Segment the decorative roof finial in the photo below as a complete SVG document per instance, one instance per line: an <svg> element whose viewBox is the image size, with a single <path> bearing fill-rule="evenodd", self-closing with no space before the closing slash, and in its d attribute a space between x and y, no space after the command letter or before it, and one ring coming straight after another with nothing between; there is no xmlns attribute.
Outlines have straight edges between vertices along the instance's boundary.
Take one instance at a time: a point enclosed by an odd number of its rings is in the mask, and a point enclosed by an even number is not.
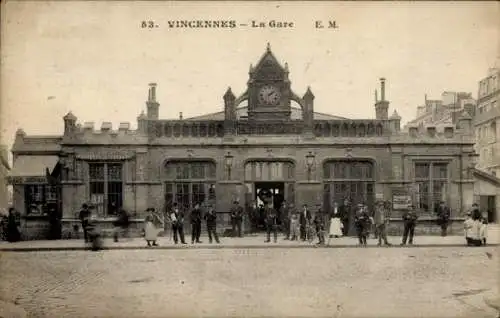
<svg viewBox="0 0 500 318"><path fill-rule="evenodd" d="M289 72L288 62L287 64L285 61L284 70L287 72Z"/></svg>
<svg viewBox="0 0 500 318"><path fill-rule="evenodd" d="M267 44L267 51L270 52L271 51L271 47L269 41Z"/></svg>
<svg viewBox="0 0 500 318"><path fill-rule="evenodd" d="M252 73L254 71L252 63L251 62L249 69L249 73Z"/></svg>

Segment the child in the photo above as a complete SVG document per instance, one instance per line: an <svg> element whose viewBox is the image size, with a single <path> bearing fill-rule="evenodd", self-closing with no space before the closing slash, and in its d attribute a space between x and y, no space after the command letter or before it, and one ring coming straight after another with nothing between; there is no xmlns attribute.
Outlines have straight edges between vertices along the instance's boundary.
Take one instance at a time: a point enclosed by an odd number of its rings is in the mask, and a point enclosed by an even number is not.
<svg viewBox="0 0 500 318"><path fill-rule="evenodd" d="M298 211L294 210L291 216L290 224L290 228L291 240L294 241L298 240L300 232L299 214Z"/></svg>
<svg viewBox="0 0 500 318"><path fill-rule="evenodd" d="M318 237L319 242L316 244L320 245L324 245L325 243L325 216L322 210L323 209L319 209L315 215L313 221L316 229L316 233Z"/></svg>
<svg viewBox="0 0 500 318"><path fill-rule="evenodd" d="M145 219L145 228L144 230L145 234L145 238L148 247L153 246L158 246L157 242L156 242L158 234L158 231L156 227L153 222L153 216L151 215L147 215ZM151 242L153 243L151 246Z"/></svg>

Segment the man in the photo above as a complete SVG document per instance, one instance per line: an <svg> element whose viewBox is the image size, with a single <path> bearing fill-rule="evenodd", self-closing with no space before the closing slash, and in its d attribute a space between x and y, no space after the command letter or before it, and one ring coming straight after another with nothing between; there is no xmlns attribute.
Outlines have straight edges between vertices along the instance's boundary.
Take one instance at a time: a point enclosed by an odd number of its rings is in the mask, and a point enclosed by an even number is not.
<svg viewBox="0 0 500 318"><path fill-rule="evenodd" d="M293 241L298 240L298 239L300 235L300 224L299 220L300 218L299 216L300 212L296 209L295 208L293 204L290 204L289 211L290 209L290 225L289 230L291 237L290 239Z"/></svg>
<svg viewBox="0 0 500 318"><path fill-rule="evenodd" d="M79 213L79 217L84 235L84 240L85 242L89 242L88 231L88 227L90 219L91 213L89 208L87 204L83 204L82 207L82 208Z"/></svg>
<svg viewBox="0 0 500 318"><path fill-rule="evenodd" d="M280 213L281 219L281 226L284 236L284 240L289 240L290 238L290 211L289 207L286 202L287 201L283 201L281 207Z"/></svg>
<svg viewBox="0 0 500 318"><path fill-rule="evenodd" d="M343 236L347 236L349 232L349 228L351 208L350 203L348 199L345 199L343 203L339 208L339 216L341 220L343 227L342 225L342 230Z"/></svg>
<svg viewBox="0 0 500 318"><path fill-rule="evenodd" d="M444 201L441 201L439 206L437 210L438 224L441 228L441 236L443 237L447 236L447 228L449 223L449 219L451 214L450 209L446 206Z"/></svg>
<svg viewBox="0 0 500 318"><path fill-rule="evenodd" d="M196 203L194 208L191 213L190 220L191 218L192 235L192 239L191 243L194 244L195 242L198 243L202 243L200 240L201 230L202 214L199 203Z"/></svg>
<svg viewBox="0 0 500 318"><path fill-rule="evenodd" d="M217 216L213 206L209 206L208 210L204 217L206 221L208 235L209 239L209 243L212 244L212 235L218 245L220 243L218 235L216 229L216 218Z"/></svg>
<svg viewBox="0 0 500 318"><path fill-rule="evenodd" d="M370 220L366 206L362 204L358 204L357 210L355 216L354 222L360 246L365 246L367 245L367 241L368 231L370 223Z"/></svg>
<svg viewBox="0 0 500 318"><path fill-rule="evenodd" d="M391 246L387 239L387 230L389 219L389 210L385 206L384 201L378 201L375 208L374 215L374 220L376 231L378 238L378 242L377 246L381 246L383 241L385 246Z"/></svg>
<svg viewBox="0 0 500 318"><path fill-rule="evenodd" d="M232 227L232 233L233 237L242 237L242 228L243 210L241 206L240 207L239 202L240 201L236 200L233 202L233 206L230 211Z"/></svg>
<svg viewBox="0 0 500 318"><path fill-rule="evenodd" d="M174 203L170 214L170 218L172 223L172 229L174 237L174 243L178 245L178 234L182 244L187 244L185 241L183 228L184 220L184 214L183 212L179 210L177 203Z"/></svg>
<svg viewBox="0 0 500 318"><path fill-rule="evenodd" d="M118 242L118 240L120 232L123 236L128 238L128 232L130 224L129 216L127 212L123 209L120 209L118 213L118 217L116 221L115 220L114 242Z"/></svg>
<svg viewBox="0 0 500 318"><path fill-rule="evenodd" d="M308 204L304 204L302 209L300 213L299 221L300 225L300 237L302 241L306 241L307 237L307 227L310 223L312 217L307 205Z"/></svg>
<svg viewBox="0 0 500 318"><path fill-rule="evenodd" d="M326 218L325 213L324 213L322 208L320 207L316 213L314 217L313 223L314 223L318 240L319 240L317 244L320 245L325 245L325 228Z"/></svg>
<svg viewBox="0 0 500 318"><path fill-rule="evenodd" d="M408 211L404 212L402 217L404 224L403 236L401 245L403 246L406 245L407 239L409 239L408 242L411 246L413 243L414 231L418 217L416 213L414 205L410 205Z"/></svg>
<svg viewBox="0 0 500 318"><path fill-rule="evenodd" d="M267 204L266 209L266 215L265 219L267 238L265 242L265 243L269 243L270 241L270 237L272 231L273 233L274 239L274 243L277 243L277 222L278 214L276 210L273 206L273 202L271 202Z"/></svg>

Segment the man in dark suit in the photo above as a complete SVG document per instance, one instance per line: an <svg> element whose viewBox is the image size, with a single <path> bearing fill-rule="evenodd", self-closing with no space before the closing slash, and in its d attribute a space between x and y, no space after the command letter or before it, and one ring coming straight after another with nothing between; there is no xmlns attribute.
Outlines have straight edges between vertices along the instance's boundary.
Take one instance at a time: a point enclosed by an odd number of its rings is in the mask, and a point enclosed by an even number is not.
<svg viewBox="0 0 500 318"><path fill-rule="evenodd" d="M266 218L265 220L266 224L266 228L267 238L265 242L268 243L270 242L270 238L271 232L273 233L274 241L275 244L277 241L277 224L278 214L275 208L274 207L272 202L271 202L269 203L268 203L265 209L266 209Z"/></svg>
<svg viewBox="0 0 500 318"><path fill-rule="evenodd" d="M174 203L171 211L169 215L172 223L172 227L174 238L175 245L176 244L178 244L178 234L182 244L187 244L185 241L184 233L183 229L184 221L184 214L183 212L179 210L177 203Z"/></svg>
<svg viewBox="0 0 500 318"><path fill-rule="evenodd" d="M406 245L407 239L409 244L412 245L413 243L414 232L416 224L418 217L415 210L415 206L411 205L410 205L408 211L404 212L402 218L404 223L404 227L402 241L401 245Z"/></svg>
<svg viewBox="0 0 500 318"><path fill-rule="evenodd" d="M300 212L299 222L300 226L300 231L301 241L305 241L307 237L306 233L307 229L307 225L309 225L312 217L310 212L307 206L308 205L304 203L303 208Z"/></svg>
<svg viewBox="0 0 500 318"><path fill-rule="evenodd" d="M232 233L233 237L242 237L242 229L243 211L244 213L243 208L239 205L239 201L236 199L233 203L233 207L231 208L230 212L232 227Z"/></svg>
<svg viewBox="0 0 500 318"><path fill-rule="evenodd" d="M207 230L209 238L209 243L212 243L212 237L214 238L217 244L219 244L220 243L216 228L216 225L217 215L213 207L214 206L209 206L208 211L204 216L205 220L206 220Z"/></svg>
<svg viewBox="0 0 500 318"><path fill-rule="evenodd" d="M192 233L192 239L191 244L198 243L202 243L200 240L201 231L202 213L199 202L198 204L197 202L194 208L191 212L190 221L191 219Z"/></svg>
<svg viewBox="0 0 500 318"><path fill-rule="evenodd" d="M446 235L447 237L447 230L451 213L450 208L446 206L445 202L441 201L439 206L437 209L437 218L438 224L441 228L441 236L445 237Z"/></svg>
<svg viewBox="0 0 500 318"><path fill-rule="evenodd" d="M87 242L89 241L88 232L88 227L90 219L91 213L88 205L83 203L82 208L79 213L79 217L84 235L84 239L86 243Z"/></svg>
<svg viewBox="0 0 500 318"><path fill-rule="evenodd" d="M342 232L343 236L347 236L349 232L350 215L351 209L349 200L345 199L343 203L339 208L339 215L343 226L342 228Z"/></svg>
<svg viewBox="0 0 500 318"><path fill-rule="evenodd" d="M281 226L283 233L285 237L284 240L289 240L290 236L290 213L288 204L284 200L280 209L280 214Z"/></svg>

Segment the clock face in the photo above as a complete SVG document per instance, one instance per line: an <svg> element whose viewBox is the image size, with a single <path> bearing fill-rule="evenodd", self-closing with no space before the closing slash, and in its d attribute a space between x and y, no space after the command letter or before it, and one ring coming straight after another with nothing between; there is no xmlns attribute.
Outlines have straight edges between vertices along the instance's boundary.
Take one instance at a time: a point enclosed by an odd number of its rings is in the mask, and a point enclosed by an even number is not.
<svg viewBox="0 0 500 318"><path fill-rule="evenodd" d="M267 105L276 105L279 103L281 96L279 89L277 87L270 85L266 85L261 88L258 95L259 102L260 102Z"/></svg>

